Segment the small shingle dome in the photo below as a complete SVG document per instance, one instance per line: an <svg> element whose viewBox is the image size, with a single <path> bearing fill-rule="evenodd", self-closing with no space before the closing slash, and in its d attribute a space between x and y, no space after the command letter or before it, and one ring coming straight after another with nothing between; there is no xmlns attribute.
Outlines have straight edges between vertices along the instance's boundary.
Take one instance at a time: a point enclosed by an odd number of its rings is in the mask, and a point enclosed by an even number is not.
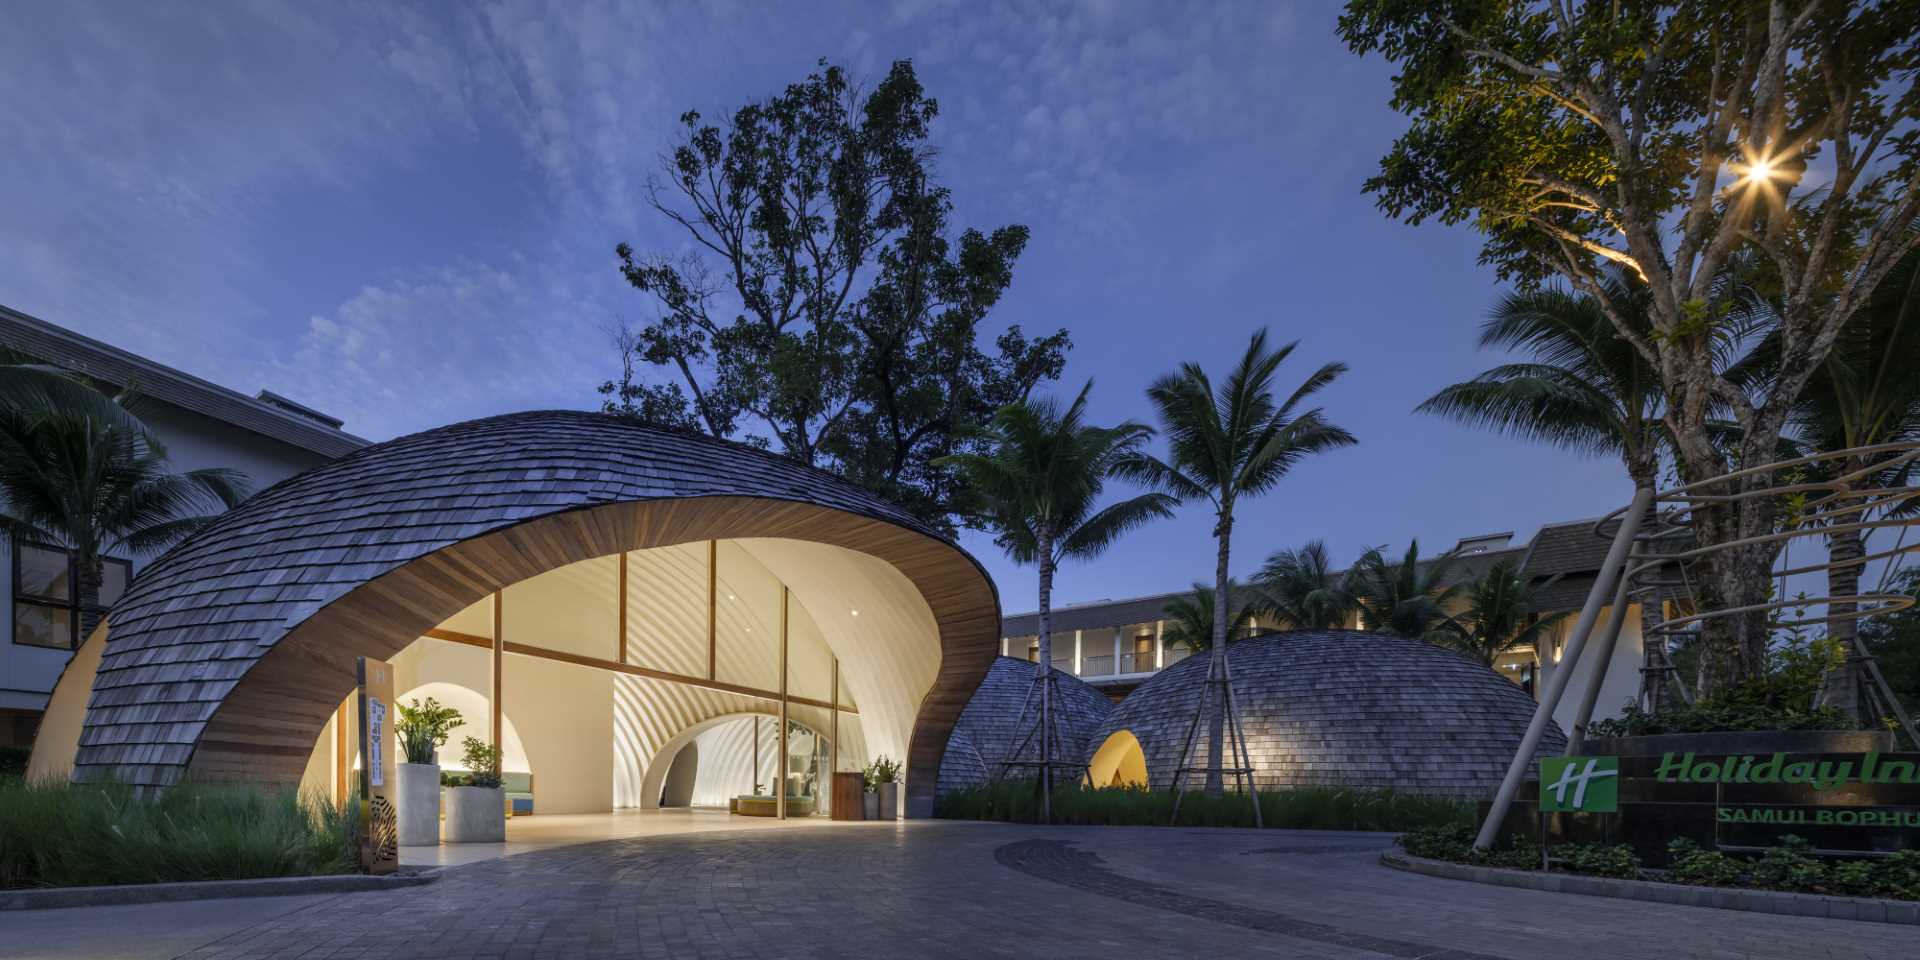
<svg viewBox="0 0 1920 960"><path fill-rule="evenodd" d="M1024 735L1038 710L1035 663L1002 655L994 661L988 673L964 709L948 743L940 771L938 789L943 791L987 782L997 771L1017 738ZM1113 702L1099 690L1067 672L1055 671L1058 700L1055 705L1064 750L1060 756L1070 764L1085 757L1097 741L1092 738L1114 708ZM1037 739L1023 753L1024 759L1038 759ZM1032 768L1009 770L1010 777L1033 776Z"/></svg>
<svg viewBox="0 0 1920 960"><path fill-rule="evenodd" d="M1260 789L1281 789L1299 786L1388 787L1408 793L1483 798L1497 788L1534 712L1535 702L1525 691L1484 665L1434 644L1371 632L1328 630L1275 633L1232 643L1230 661L1237 707ZM1131 693L1108 717L1089 747L1095 751L1122 730L1137 738L1151 787L1169 787L1212 655L1202 652L1160 672ZM1556 755L1565 749L1565 736L1550 725L1537 755ZM1209 736L1203 723L1189 766L1205 767ZM1191 774L1188 783L1198 790L1203 777Z"/></svg>

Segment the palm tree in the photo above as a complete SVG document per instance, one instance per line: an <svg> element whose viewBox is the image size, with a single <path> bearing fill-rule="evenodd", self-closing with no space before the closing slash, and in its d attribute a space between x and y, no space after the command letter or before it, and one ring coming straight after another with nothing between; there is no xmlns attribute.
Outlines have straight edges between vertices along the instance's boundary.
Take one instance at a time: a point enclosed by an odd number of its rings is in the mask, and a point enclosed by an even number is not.
<svg viewBox="0 0 1920 960"><path fill-rule="evenodd" d="M106 554L115 550L144 554L173 545L246 495L244 476L223 468L171 473L162 443L135 414L132 394L111 397L64 371L45 366L18 364L0 366L0 520L13 534L65 545L73 556L82 643L103 616L99 603Z"/></svg>
<svg viewBox="0 0 1920 960"><path fill-rule="evenodd" d="M1170 516L1174 500L1164 493L1150 492L1097 508L1106 483L1122 462L1136 455L1153 432L1150 427L1129 421L1109 428L1084 423L1091 380L1064 411L1049 399L1028 400L1002 407L984 432L985 450L944 457L935 463L957 467L979 492L985 520L996 533L998 543L1017 563L1038 565L1037 673L1041 687L1040 735L1043 805L1050 811L1053 740L1050 609L1056 566L1065 559L1090 559L1100 554L1124 533L1156 517Z"/></svg>
<svg viewBox="0 0 1920 960"><path fill-rule="evenodd" d="M1298 549L1281 550L1272 555L1255 578L1265 607L1277 618L1297 629L1331 629L1344 627L1356 606L1348 578L1335 571L1324 542L1314 539Z"/></svg>
<svg viewBox="0 0 1920 960"><path fill-rule="evenodd" d="M1920 254L1906 257L1872 293L1867 303L1840 332L1827 359L1810 380L1793 413L1795 430L1803 445L1829 452L1866 446L1920 440L1920 367L1913 359L1920 356ZM1843 666L1829 673L1821 700L1859 720L1867 720L1860 692L1865 688L1864 668L1853 641L1858 632L1854 602L1830 603L1829 635L1840 641L1847 658ZM1867 518L1843 512L1832 519L1836 527L1829 536L1828 596L1835 598L1857 597L1866 549L1864 531L1837 529L1842 525ZM1857 457L1827 467L1832 474L1865 474L1852 489L1866 492L1903 486L1911 480L1911 463L1876 471L1872 458ZM1859 506L1860 499L1838 498L1828 505L1837 511ZM1758 353L1777 354L1779 346L1770 340ZM1920 502L1910 500L1901 506L1910 510Z"/></svg>
<svg viewBox="0 0 1920 960"><path fill-rule="evenodd" d="M1448 611L1467 590L1467 582L1454 576L1459 557L1451 552L1422 562L1416 539L1399 561L1388 561L1382 548L1371 548L1358 559L1351 573L1350 588L1367 627L1408 638L1446 641L1446 634L1459 635L1461 628Z"/></svg>
<svg viewBox="0 0 1920 960"><path fill-rule="evenodd" d="M1492 666L1502 653L1519 646L1530 645L1539 650L1541 640L1569 611L1559 611L1537 619L1532 614L1533 598L1537 590L1519 567L1510 560L1501 560L1480 577L1468 583L1464 591L1465 606L1458 620L1462 622L1461 629L1444 633L1444 643L1477 660Z"/></svg>
<svg viewBox="0 0 1920 960"><path fill-rule="evenodd" d="M1479 347L1525 352L1531 361L1499 365L1470 380L1446 387L1415 408L1417 412L1436 414L1460 423L1587 454L1619 456L1636 487L1652 486L1657 476L1663 433L1660 420L1663 393L1658 371L1629 343L1620 336L1598 300L1588 295L1550 288L1512 293L1502 298L1482 326ZM1604 278L1609 300L1633 322L1650 329L1648 288L1615 271Z"/></svg>
<svg viewBox="0 0 1920 960"><path fill-rule="evenodd" d="M1528 354L1528 361L1499 365L1468 381L1446 387L1415 409L1465 424L1590 455L1618 456L1637 491L1655 486L1666 435L1661 419L1664 394L1659 371L1617 332L1600 301L1586 294L1550 288L1512 293L1502 298L1482 325L1479 346ZM1612 269L1601 278L1609 301L1637 329L1651 330L1649 288L1620 271ZM1667 663L1663 638L1653 630L1661 621L1662 599L1653 595L1640 605L1649 668ZM1735 324L1717 333L1712 348L1724 358L1729 357L1749 325ZM1653 682L1646 690L1655 713L1665 701L1665 682ZM1729 271L1729 284L1744 273L1745 267ZM1665 674L1647 673L1648 680Z"/></svg>
<svg viewBox="0 0 1920 960"><path fill-rule="evenodd" d="M1357 443L1351 433L1329 421L1320 408L1299 409L1305 401L1348 370L1344 363L1328 363L1311 374L1284 401L1275 403L1274 382L1279 367L1295 349L1297 341L1272 350L1264 328L1253 335L1242 357L1217 390L1202 367L1191 362L1152 383L1147 392L1169 439L1169 455L1165 460L1142 454L1121 465L1125 474L1167 492L1183 502L1204 501L1212 506L1217 545L1212 660L1208 682L1225 684L1227 698L1231 697L1226 645L1231 609L1229 567L1234 510L1241 499L1271 491L1295 465L1308 456ZM1207 780L1208 792L1220 792L1222 725L1216 716Z"/></svg>
<svg viewBox="0 0 1920 960"><path fill-rule="evenodd" d="M1164 643L1181 645L1196 653L1212 649L1215 591L1204 584L1196 583L1192 593L1171 599L1162 609L1167 621L1161 632ZM1258 612L1251 604L1233 612L1230 618L1229 641L1242 639L1251 632Z"/></svg>

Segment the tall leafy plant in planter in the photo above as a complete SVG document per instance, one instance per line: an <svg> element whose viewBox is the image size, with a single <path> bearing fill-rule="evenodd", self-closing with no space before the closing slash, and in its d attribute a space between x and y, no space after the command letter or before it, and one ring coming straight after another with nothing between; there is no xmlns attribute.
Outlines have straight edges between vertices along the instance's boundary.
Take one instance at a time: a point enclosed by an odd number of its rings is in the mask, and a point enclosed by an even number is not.
<svg viewBox="0 0 1920 960"><path fill-rule="evenodd" d="M898 780L901 769L900 764L886 755L880 755L867 766L865 776L870 798L868 813L873 814L869 819L896 819L898 807Z"/></svg>
<svg viewBox="0 0 1920 960"><path fill-rule="evenodd" d="M437 749L446 743L452 730L465 722L458 709L444 706L429 696L424 703L415 698L410 704L396 705L399 718L395 726L406 762L397 764L399 841L401 845L433 845L439 841L440 771L437 760Z"/></svg>
<svg viewBox="0 0 1920 960"><path fill-rule="evenodd" d="M501 752L499 748L473 737L463 739L463 760L469 771L465 784L449 787L447 792L446 842L503 842L505 838L505 803L500 772Z"/></svg>

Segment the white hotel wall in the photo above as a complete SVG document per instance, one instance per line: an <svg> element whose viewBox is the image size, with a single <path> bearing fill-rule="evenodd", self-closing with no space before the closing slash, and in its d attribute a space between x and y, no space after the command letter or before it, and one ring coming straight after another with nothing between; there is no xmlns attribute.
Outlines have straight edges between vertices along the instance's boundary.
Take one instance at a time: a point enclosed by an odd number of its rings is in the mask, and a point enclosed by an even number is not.
<svg viewBox="0 0 1920 960"><path fill-rule="evenodd" d="M1629 604L1627 616L1612 656L1593 713L1595 719L1619 717L1625 705L1638 697L1644 654L1644 639L1641 627L1641 610L1639 604ZM1611 605L1604 608L1588 644L1587 654L1576 667L1554 715L1555 723L1570 734L1588 678L1598 662L1594 655L1611 616ZM1542 669L1535 689L1543 691L1558 666L1551 657L1541 656ZM1556 647L1563 645L1577 618L1577 611L1563 620L1557 632Z"/></svg>

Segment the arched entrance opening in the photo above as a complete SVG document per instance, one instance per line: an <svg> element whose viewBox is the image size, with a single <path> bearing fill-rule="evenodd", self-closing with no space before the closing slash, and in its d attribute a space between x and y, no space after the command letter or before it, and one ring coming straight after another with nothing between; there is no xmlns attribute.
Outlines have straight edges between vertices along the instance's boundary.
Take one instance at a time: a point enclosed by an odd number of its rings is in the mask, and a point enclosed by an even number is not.
<svg viewBox="0 0 1920 960"><path fill-rule="evenodd" d="M699 746L697 742L690 742L683 745L673 759L663 782L658 803L661 808L681 808L693 806L695 786L699 770Z"/></svg>
<svg viewBox="0 0 1920 960"><path fill-rule="evenodd" d="M782 743L777 715L750 713L716 717L693 726L667 742L648 766L641 790L661 808L728 809L736 798L748 796L771 797L783 778L792 812L828 813L827 776L836 754L827 735L797 721L789 720L785 742L787 761L783 768L780 759ZM865 765L850 759L839 762L842 769Z"/></svg>
<svg viewBox="0 0 1920 960"><path fill-rule="evenodd" d="M1094 753L1089 763L1088 778L1095 787L1148 787L1149 783L1144 752L1139 741L1131 731L1122 729L1109 736Z"/></svg>

